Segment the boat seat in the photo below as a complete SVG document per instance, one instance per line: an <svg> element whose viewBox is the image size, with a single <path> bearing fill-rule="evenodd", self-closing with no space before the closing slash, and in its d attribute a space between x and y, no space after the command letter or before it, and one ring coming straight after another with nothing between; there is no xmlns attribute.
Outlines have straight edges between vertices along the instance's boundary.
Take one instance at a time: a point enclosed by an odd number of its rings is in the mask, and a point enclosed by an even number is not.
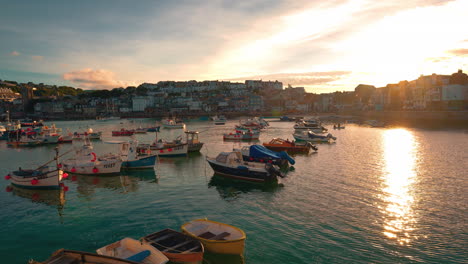
<svg viewBox="0 0 468 264"><path fill-rule="evenodd" d="M194 241L190 240L186 240L188 241L185 241L181 243L175 245L169 248L167 248L161 251L163 252L167 252L173 250L182 246L190 243Z"/></svg>
<svg viewBox="0 0 468 264"><path fill-rule="evenodd" d="M224 232L222 233L221 233L211 238L211 240L224 240L224 238L230 235L232 235L228 232Z"/></svg>
<svg viewBox="0 0 468 264"><path fill-rule="evenodd" d="M210 239L215 236L216 236L216 235L208 231L199 235L198 236L198 237L206 239Z"/></svg>

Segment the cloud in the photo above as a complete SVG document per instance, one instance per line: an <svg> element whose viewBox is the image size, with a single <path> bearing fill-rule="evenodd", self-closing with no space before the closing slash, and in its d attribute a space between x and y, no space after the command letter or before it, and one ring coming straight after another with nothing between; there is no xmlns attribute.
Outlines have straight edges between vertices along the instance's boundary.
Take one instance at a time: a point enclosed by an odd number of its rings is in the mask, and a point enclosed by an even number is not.
<svg viewBox="0 0 468 264"><path fill-rule="evenodd" d="M43 56L35 55L34 55L30 57L32 58L32 59L36 61L40 61L44 59L44 57Z"/></svg>
<svg viewBox="0 0 468 264"><path fill-rule="evenodd" d="M468 49L453 49L455 50L451 50L448 52L454 55L461 56L468 55Z"/></svg>
<svg viewBox="0 0 468 264"><path fill-rule="evenodd" d="M135 84L122 81L116 79L115 73L111 71L103 69L94 70L90 68L74 71L63 74L63 79L71 82L77 85L82 88L89 89L110 89L118 87L123 87Z"/></svg>
<svg viewBox="0 0 468 264"><path fill-rule="evenodd" d="M8 55L13 56L19 56L20 54L20 53L16 51L13 51Z"/></svg>
<svg viewBox="0 0 468 264"><path fill-rule="evenodd" d="M293 73L280 73L272 74L260 75L245 77L230 79L231 80L260 80L277 80L283 82L284 85L290 84L291 85L305 85L303 86L312 85L327 84L344 78L353 72L347 71L330 71L328 72L315 72Z"/></svg>

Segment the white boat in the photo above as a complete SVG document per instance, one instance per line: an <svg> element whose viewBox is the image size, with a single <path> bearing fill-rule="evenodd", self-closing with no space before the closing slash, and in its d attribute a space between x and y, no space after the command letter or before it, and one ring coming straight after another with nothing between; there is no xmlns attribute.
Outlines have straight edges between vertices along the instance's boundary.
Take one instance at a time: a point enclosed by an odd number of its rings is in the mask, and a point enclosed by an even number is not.
<svg viewBox="0 0 468 264"><path fill-rule="evenodd" d="M162 120L162 125L164 128L175 129L181 129L185 128L185 124L182 122L176 122L175 120L171 119L164 119L166 120Z"/></svg>
<svg viewBox="0 0 468 264"><path fill-rule="evenodd" d="M122 159L117 155L109 155L98 157L93 151L93 147L88 139L86 138L83 145L75 151L75 157L62 161L63 170L69 172L77 174L93 175L100 174L115 174L120 172L122 163Z"/></svg>
<svg viewBox="0 0 468 264"><path fill-rule="evenodd" d="M260 132L249 132L235 131L234 133L224 134L223 137L224 140L258 140L260 136Z"/></svg>
<svg viewBox="0 0 468 264"><path fill-rule="evenodd" d="M298 141L317 142L329 142L332 140L336 140L336 137L335 137L331 134L330 133L325 136L326 135L319 135L311 131L296 131L293 135L294 139Z"/></svg>
<svg viewBox="0 0 468 264"><path fill-rule="evenodd" d="M56 148L56 154L55 159L49 162L55 161L55 166L46 166L47 164L41 166L35 169L23 169L20 167L17 171L13 171L8 174L4 179L11 180L12 185L19 187L31 189L58 189L63 176L63 171L59 169L58 162L58 151Z"/></svg>
<svg viewBox="0 0 468 264"><path fill-rule="evenodd" d="M108 256L134 261L138 263L149 264L162 264L166 263L170 260L156 248L148 244L144 244L137 240L130 238L125 238L123 239L98 249L95 251L100 255Z"/></svg>
<svg viewBox="0 0 468 264"><path fill-rule="evenodd" d="M91 140L101 140L102 134L102 132L94 132L92 128L88 128L87 131L83 132L74 132L73 135L73 140L83 140L86 138L90 139Z"/></svg>
<svg viewBox="0 0 468 264"><path fill-rule="evenodd" d="M226 117L225 117L222 115L217 115L213 117L214 124L217 125L223 125L225 124L227 120Z"/></svg>
<svg viewBox="0 0 468 264"><path fill-rule="evenodd" d="M309 130L314 132L315 133L323 133L327 131L327 129L323 127L319 121L315 119L309 119L307 120L303 120L298 122L294 125L294 129L297 130Z"/></svg>

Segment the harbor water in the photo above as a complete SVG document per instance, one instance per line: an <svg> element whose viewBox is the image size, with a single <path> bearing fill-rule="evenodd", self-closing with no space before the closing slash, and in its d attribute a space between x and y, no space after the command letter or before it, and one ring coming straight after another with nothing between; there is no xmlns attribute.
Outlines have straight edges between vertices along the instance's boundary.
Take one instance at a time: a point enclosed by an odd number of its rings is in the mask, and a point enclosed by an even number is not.
<svg viewBox="0 0 468 264"><path fill-rule="evenodd" d="M205 255L205 263L466 263L468 259L466 248L468 238L466 222L467 217L468 133L463 130L440 129L432 130L400 127L376 128L347 124L345 129L333 130L333 124L325 125L337 140L334 144L320 144L316 153L294 156L296 163L279 185L261 185L238 182L214 176L205 158L249 144L223 141L222 134L231 131L238 120L229 120L226 125L216 126L209 121L187 122L187 129L200 131L200 140L206 143L200 153L178 158L159 158L155 170L125 172L117 176L70 176L64 182L69 191L36 191L10 187L10 182L3 179L3 175L19 168L34 168L54 158L54 146L42 146L31 148L8 148L5 142L0 142L0 234L0 263L27 263L28 259L44 260L54 251L61 248L93 252L98 248L126 237L138 238L165 228L180 230L181 225L193 219L205 218L233 225L244 230L247 236L244 256L225 256ZM57 127L83 132L88 126L104 133L104 140L125 140L125 137L111 137L111 130L155 125L154 119L139 120L87 121L55 121ZM275 137L292 139L293 122L272 122L255 143L265 142ZM181 129L161 129L157 136L170 141L180 135L185 136ZM116 145L93 142L97 155L117 151ZM150 143L155 137L155 133L136 135L138 141ZM58 147L62 153L70 149L73 144L63 144Z"/></svg>

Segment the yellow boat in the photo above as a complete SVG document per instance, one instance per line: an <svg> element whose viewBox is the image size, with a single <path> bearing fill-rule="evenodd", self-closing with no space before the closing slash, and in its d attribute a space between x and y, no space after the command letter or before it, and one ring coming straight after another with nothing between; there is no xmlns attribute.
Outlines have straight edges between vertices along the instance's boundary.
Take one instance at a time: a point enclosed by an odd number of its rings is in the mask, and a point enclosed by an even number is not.
<svg viewBox="0 0 468 264"><path fill-rule="evenodd" d="M197 219L184 224L181 226L182 232L199 240L203 243L205 250L215 253L226 254L243 255L246 236L242 230L236 227L226 224L205 219Z"/></svg>

